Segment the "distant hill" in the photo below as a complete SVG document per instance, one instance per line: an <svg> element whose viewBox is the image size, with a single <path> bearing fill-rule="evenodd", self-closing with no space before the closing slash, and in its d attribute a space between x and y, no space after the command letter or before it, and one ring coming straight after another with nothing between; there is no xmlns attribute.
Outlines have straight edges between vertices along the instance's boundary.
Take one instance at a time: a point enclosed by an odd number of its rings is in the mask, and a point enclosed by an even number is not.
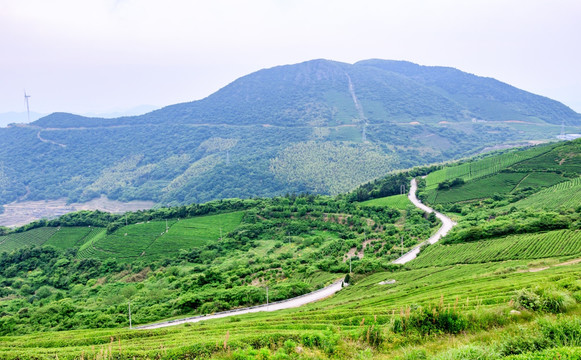
<svg viewBox="0 0 581 360"><path fill-rule="evenodd" d="M488 146L555 138L564 123L568 132L579 132L581 116L559 102L523 91L493 79L475 76L452 68L423 66L401 61L369 60L348 64L325 60L313 61L261 70L238 79L203 100L173 105L142 115L109 119L85 117L66 113L55 113L40 119L25 127L0 128L0 204L16 200L37 200L67 198L71 201L83 201L104 195L117 200L151 200L164 205L207 201L219 198L265 196L296 192L335 194L346 191L395 169L458 158L477 153Z"/></svg>

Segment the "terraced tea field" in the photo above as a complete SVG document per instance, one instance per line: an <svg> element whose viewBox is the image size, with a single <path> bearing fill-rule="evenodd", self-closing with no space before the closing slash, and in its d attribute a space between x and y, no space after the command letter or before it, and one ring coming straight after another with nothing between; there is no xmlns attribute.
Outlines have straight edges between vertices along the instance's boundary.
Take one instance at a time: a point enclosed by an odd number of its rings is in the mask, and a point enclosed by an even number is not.
<svg viewBox="0 0 581 360"><path fill-rule="evenodd" d="M570 181L560 183L548 188L510 205L508 206L510 207L514 206L518 208L559 209L557 208L575 208L581 205L581 177Z"/></svg>
<svg viewBox="0 0 581 360"><path fill-rule="evenodd" d="M408 206L412 205L408 198L406 194L401 195L396 195L375 199L370 200L360 203L361 206L369 206L388 207L401 210L405 210Z"/></svg>
<svg viewBox="0 0 581 360"><path fill-rule="evenodd" d="M189 249L203 245L210 241L217 241L220 237L235 229L240 223L244 214L243 211L223 214L204 216L178 220L172 219L167 221L167 233L165 221L154 221L129 225L121 228L109 235L101 234L90 240L86 240L85 244L80 248L78 257L83 258L93 257L104 259L112 256L119 260L130 260L139 257L154 257L174 253L178 253L180 249Z"/></svg>
<svg viewBox="0 0 581 360"><path fill-rule="evenodd" d="M45 244L49 238L57 232L57 228L45 227L30 230L25 232L9 234L9 235L0 237L0 252L4 251L9 252L21 248L28 246L39 246Z"/></svg>
<svg viewBox="0 0 581 360"><path fill-rule="evenodd" d="M23 336L3 336L0 343L0 358L15 358L55 359L92 358L118 358L122 359L143 358L194 358L220 354L225 358L234 358L231 352L251 346L255 348L281 346L286 340L292 340L312 357L327 358L325 354L339 358L354 358L346 353L349 349L336 346L339 340L358 339L371 325L384 331L390 327L391 320L418 306L435 306L442 303L444 307L457 309L467 314L481 314L498 309L494 314L507 312L506 305L517 289L552 283L564 284L575 282L581 275L581 264L555 267L539 272L501 274L496 272L511 264L496 263L448 266L437 269L419 269L397 272L378 272L367 277L354 285L347 287L328 299L299 308L267 313L256 313L214 320L162 329L144 331L124 329L84 330L55 332L48 336L44 334L34 334ZM398 344L387 343L383 351L397 351ZM453 336L432 338L440 342L455 341ZM396 280L392 285L379 285L379 281ZM383 354L384 358L394 358L388 354ZM494 332L503 332L502 327Z"/></svg>
<svg viewBox="0 0 581 360"><path fill-rule="evenodd" d="M539 156L548 152L553 148L550 147L536 147L523 151L516 151L492 157L488 157L483 159L454 166L446 167L440 170L430 173L426 178L426 189L433 189L437 187L439 183L457 178L461 178L466 181L476 179L493 174L497 173L501 170L520 162Z"/></svg>
<svg viewBox="0 0 581 360"><path fill-rule="evenodd" d="M85 242L92 232L101 231L97 228L85 227L60 227L43 245L49 245L61 249L65 249L75 247L80 247Z"/></svg>
<svg viewBox="0 0 581 360"><path fill-rule="evenodd" d="M241 222L244 212L235 212L223 214L191 218L174 222L167 233L156 239L146 251L146 255L151 256L179 252L179 249L189 249L201 246L211 241L216 241L237 227Z"/></svg>
<svg viewBox="0 0 581 360"><path fill-rule="evenodd" d="M445 190L440 190L432 189L428 191L428 202L434 204L451 203L484 198L490 197L497 193L500 194L506 194L513 190L528 174L524 173L503 173L492 176L471 181L461 186Z"/></svg>
<svg viewBox="0 0 581 360"><path fill-rule="evenodd" d="M581 231L558 230L542 233L516 235L500 238L467 243L448 245L434 244L425 249L409 266L416 268L431 266L446 266L456 264L481 263L511 260L524 260L577 255L581 256Z"/></svg>

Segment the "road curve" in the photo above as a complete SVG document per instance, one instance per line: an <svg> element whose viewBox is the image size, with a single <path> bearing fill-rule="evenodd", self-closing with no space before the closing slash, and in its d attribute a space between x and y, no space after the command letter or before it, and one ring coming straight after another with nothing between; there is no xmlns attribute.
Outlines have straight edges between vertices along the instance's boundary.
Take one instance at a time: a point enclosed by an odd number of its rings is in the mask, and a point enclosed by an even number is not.
<svg viewBox="0 0 581 360"><path fill-rule="evenodd" d="M142 326L134 327L134 329L153 329L170 326L178 325L186 323L193 323L201 321L226 317L231 316L264 311L273 311L297 307L326 298L334 294L342 288L343 280L339 280L334 283L326 287L301 296L268 304L268 305L265 304L241 309L226 311L209 315L204 315L181 319L174 320Z"/></svg>
<svg viewBox="0 0 581 360"><path fill-rule="evenodd" d="M428 213L434 212L437 218L442 221L442 225L438 231L427 240L413 248L413 249L394 261L395 264L404 264L416 258L420 251L421 246L428 243L433 244L440 240L444 236L457 224L448 217L423 204L416 196L417 188L417 183L415 177L411 182L410 190L408 197L413 204L420 209Z"/></svg>

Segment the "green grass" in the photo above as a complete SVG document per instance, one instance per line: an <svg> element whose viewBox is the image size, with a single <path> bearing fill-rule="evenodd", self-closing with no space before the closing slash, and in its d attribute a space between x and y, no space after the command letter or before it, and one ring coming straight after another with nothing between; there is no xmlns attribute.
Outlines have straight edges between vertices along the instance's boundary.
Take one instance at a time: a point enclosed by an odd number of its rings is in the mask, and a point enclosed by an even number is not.
<svg viewBox="0 0 581 360"><path fill-rule="evenodd" d="M81 245L77 254L77 258L88 258L97 257L96 252L98 251L94 247L94 243L105 236L107 230L103 228L92 228L93 230L86 237L82 245Z"/></svg>
<svg viewBox="0 0 581 360"><path fill-rule="evenodd" d="M400 195L396 195L375 199L366 201L359 204L362 206L377 206L388 207L397 209L401 210L405 210L408 206L413 204L409 200L409 198L404 194Z"/></svg>
<svg viewBox="0 0 581 360"><path fill-rule="evenodd" d="M44 244L52 236L57 232L57 228L53 227L43 227L19 233L15 233L0 237L0 252L4 251L8 252L28 246L39 246Z"/></svg>
<svg viewBox="0 0 581 360"><path fill-rule="evenodd" d="M430 266L443 266L462 263L479 263L512 260L521 260L568 256L581 255L581 231L558 230L543 233L516 235L495 239L466 243L448 245L434 244L425 249L409 266L416 268Z"/></svg>

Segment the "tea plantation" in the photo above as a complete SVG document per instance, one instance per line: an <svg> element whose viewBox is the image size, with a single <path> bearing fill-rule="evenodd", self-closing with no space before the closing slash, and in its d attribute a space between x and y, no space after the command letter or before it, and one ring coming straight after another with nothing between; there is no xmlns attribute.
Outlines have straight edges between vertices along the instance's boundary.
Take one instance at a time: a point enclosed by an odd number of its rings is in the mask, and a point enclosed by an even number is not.
<svg viewBox="0 0 581 360"><path fill-rule="evenodd" d="M414 169L375 180L349 193L334 197L303 194L266 199L230 200L126 214L80 213L18 229L0 237L0 314L0 358L13 359L367 359L579 359L581 355L581 207L577 195L581 173L580 140L506 151L455 164ZM293 309L233 316L153 330L129 329L128 306L130 301L133 326L265 303L267 285L271 302L309 292L343 278L350 284L329 298ZM391 264L404 248L409 249L433 234L440 225L436 217L417 210L399 190L413 178L419 180L419 196L430 206L452 217L459 224L440 242L423 248L416 259L404 265Z"/></svg>

